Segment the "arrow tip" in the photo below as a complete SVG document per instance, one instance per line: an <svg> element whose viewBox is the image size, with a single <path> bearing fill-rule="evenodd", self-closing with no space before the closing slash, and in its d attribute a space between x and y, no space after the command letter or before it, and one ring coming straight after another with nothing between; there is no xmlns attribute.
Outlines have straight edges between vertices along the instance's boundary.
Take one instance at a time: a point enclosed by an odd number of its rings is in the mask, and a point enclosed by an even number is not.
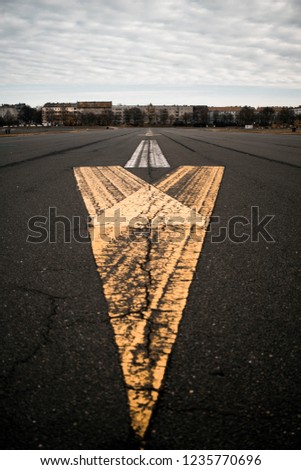
<svg viewBox="0 0 301 470"><path fill-rule="evenodd" d="M151 418L154 407L158 397L158 392L154 390L135 390L131 389L133 390L128 390L128 397L130 410L130 414L132 423L132 427L137 437L141 440L143 439Z"/></svg>

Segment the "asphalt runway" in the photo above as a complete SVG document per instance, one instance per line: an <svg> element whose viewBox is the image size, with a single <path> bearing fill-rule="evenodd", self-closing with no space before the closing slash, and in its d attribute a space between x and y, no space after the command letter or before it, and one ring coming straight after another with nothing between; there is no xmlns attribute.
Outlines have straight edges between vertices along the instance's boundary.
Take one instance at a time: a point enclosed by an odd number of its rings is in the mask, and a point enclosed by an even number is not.
<svg viewBox="0 0 301 470"><path fill-rule="evenodd" d="M150 449L299 449L301 441L301 398L300 235L300 191L301 135L281 135L214 131L203 129L134 129L82 130L63 133L0 137L1 224L1 449L127 449L144 447ZM169 356L162 384L142 443L133 431L124 376L112 326L108 314L108 303L95 261L88 232L88 213L74 173L74 167L117 167L154 186L181 167L224 166L224 172L213 210L210 229L206 236L190 287L176 339ZM60 217L54 239L36 243L28 242L30 219L40 216L40 222L49 220L50 208ZM142 167L143 154L132 159L133 165L124 169L143 139L157 141L162 156L156 148L158 165ZM132 287L125 277L121 284L125 293Z"/></svg>

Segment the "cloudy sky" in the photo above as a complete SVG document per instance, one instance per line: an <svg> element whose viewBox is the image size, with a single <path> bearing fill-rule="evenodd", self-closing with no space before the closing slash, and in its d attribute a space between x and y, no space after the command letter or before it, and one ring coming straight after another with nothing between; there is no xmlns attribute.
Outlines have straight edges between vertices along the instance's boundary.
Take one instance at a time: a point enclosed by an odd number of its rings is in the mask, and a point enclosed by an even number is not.
<svg viewBox="0 0 301 470"><path fill-rule="evenodd" d="M251 105L280 105L301 106L301 4L299 0L104 0L0 0L0 68L1 72L0 103L25 102L33 106L41 105L48 101L112 100L114 104L164 104Z"/></svg>

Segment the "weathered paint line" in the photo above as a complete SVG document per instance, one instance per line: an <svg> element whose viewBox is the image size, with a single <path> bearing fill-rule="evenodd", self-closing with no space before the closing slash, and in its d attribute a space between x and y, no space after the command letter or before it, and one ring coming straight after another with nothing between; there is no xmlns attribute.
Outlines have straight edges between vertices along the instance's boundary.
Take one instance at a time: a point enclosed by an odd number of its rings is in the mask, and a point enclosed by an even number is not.
<svg viewBox="0 0 301 470"><path fill-rule="evenodd" d="M162 383L168 358L174 343L206 232L207 221L212 212L222 178L223 167L181 167L154 185L150 185L119 167L99 167L92 172L76 168L75 175L89 214L96 214L100 207L104 208L108 222L100 217L90 231L93 252L108 304L108 311L118 347L128 395L132 426L138 437L142 439L147 429ZM113 174L114 183L110 188L104 187L103 180ZM118 232L116 236L116 213L125 219L118 222ZM194 222L193 213L198 213L202 222ZM122 182L121 187L117 186L116 181Z"/></svg>
<svg viewBox="0 0 301 470"><path fill-rule="evenodd" d="M156 140L142 140L133 154L130 158L125 165L125 168L145 168L149 167L156 168L167 167L171 167L162 152Z"/></svg>

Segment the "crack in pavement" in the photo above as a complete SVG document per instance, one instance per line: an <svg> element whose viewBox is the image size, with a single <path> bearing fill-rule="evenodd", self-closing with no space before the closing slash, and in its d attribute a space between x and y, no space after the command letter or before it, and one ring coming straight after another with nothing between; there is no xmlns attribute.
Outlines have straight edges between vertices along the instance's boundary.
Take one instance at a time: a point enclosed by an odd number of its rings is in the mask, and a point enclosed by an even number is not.
<svg viewBox="0 0 301 470"><path fill-rule="evenodd" d="M47 345L50 341L50 335L52 328L53 317L54 319L58 314L57 310L59 305L56 305L56 298L46 295L49 299L50 303L50 313L46 317L44 321L45 323L44 330L41 334L41 338L33 349L24 357L14 362L11 367L7 374L2 375L1 377L6 385L6 387L10 387L10 382L20 366L26 364L32 360L36 356L37 356L41 349ZM41 295L45 295L44 293Z"/></svg>
<svg viewBox="0 0 301 470"><path fill-rule="evenodd" d="M49 343L51 342L50 335L53 328L53 319L59 315L58 309L60 308L58 301L70 299L74 299L81 295L80 293L76 296L63 296L51 294L42 290L18 285L15 285L14 288L22 291L31 293L35 295L42 296L49 301L49 314L44 319L41 333L37 343L31 350L31 351L22 358L15 361L11 366L8 372L0 375L2 379L6 382L6 386L8 387L19 366L26 364L36 357L41 350ZM87 319L81 320L78 319L68 324L68 328L80 322L87 324ZM98 319L98 323L107 323L107 318L101 322Z"/></svg>

